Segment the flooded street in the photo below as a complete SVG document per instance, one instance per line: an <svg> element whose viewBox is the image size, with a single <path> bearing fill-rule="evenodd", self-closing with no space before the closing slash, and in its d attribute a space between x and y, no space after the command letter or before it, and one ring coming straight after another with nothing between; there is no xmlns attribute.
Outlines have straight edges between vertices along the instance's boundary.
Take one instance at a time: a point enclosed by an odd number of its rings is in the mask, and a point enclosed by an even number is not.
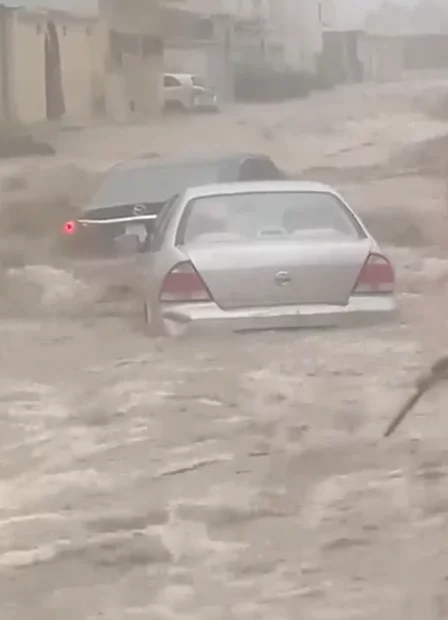
<svg viewBox="0 0 448 620"><path fill-rule="evenodd" d="M13 266L1 274L7 295L0 309L0 616L2 620L171 620L430 620L448 617L448 449L443 387L426 397L392 439L382 440L383 429L411 390L417 375L448 345L446 302L443 280L448 272L445 178L427 171L404 175L409 146L447 134L445 121L430 117L418 99L439 84L423 80L384 86L352 86L314 95L306 100L266 106L238 106L217 117L172 118L154 127L93 128L61 133L59 159L3 165L2 174L42 175L50 186L63 169L78 167L90 174L124 157L152 151L170 155L238 150L266 152L291 175L328 179L341 190L370 225L395 262L402 313L401 325L342 331L262 333L183 340L149 339L140 328L139 304L105 297L98 274L50 251L47 241L30 237L31 224L18 235ZM4 257L12 243L2 238Z"/></svg>

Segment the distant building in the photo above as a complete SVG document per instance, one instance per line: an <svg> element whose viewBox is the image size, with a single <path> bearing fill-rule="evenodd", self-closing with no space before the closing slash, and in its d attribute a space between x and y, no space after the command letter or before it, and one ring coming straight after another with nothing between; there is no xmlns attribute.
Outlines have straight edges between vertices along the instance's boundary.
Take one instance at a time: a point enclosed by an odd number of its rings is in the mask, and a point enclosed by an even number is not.
<svg viewBox="0 0 448 620"><path fill-rule="evenodd" d="M159 113L163 105L162 90L163 54L162 19L158 0L99 0L99 33L98 55L100 64L98 70L104 72L104 103L106 115L117 121L137 120Z"/></svg>
<svg viewBox="0 0 448 620"><path fill-rule="evenodd" d="M92 72L91 68L94 51L94 40L96 20L89 17L76 16L62 11L44 10L28 10L0 5L0 119L25 123L34 123L62 118L79 121L86 121L92 117L94 104Z"/></svg>
<svg viewBox="0 0 448 620"><path fill-rule="evenodd" d="M100 12L92 11L87 15L48 8L42 9L0 5L0 119L28 124L62 119L67 122L85 123L96 117L104 117L117 121L142 120L161 111L162 102L163 43L159 8L156 0L100 0Z"/></svg>
<svg viewBox="0 0 448 620"><path fill-rule="evenodd" d="M201 77L207 85L215 89L221 101L233 101L234 76L233 69L235 34L235 22L231 16L224 14L212 14L195 10L189 11L187 5L183 4L184 8L180 9L172 7L168 3L162 11L163 15L164 49L164 70L169 73L184 73L193 74Z"/></svg>
<svg viewBox="0 0 448 620"><path fill-rule="evenodd" d="M273 0L271 9L272 35L282 47L284 65L291 70L313 73L317 71L319 57L322 51L323 39L323 9L322 0L282 0Z"/></svg>
<svg viewBox="0 0 448 620"><path fill-rule="evenodd" d="M314 72L317 68L318 57L322 49L322 0L166 0L165 6L183 10L211 18L219 16L228 16L233 24L233 53L236 61L250 64L263 62L293 70Z"/></svg>

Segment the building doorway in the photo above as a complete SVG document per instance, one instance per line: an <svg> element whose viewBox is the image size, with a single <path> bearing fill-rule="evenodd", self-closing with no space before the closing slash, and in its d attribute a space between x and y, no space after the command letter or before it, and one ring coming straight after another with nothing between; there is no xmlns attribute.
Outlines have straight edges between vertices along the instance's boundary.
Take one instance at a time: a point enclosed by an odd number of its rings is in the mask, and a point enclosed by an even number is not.
<svg viewBox="0 0 448 620"><path fill-rule="evenodd" d="M48 120L56 120L62 117L66 110L65 103L62 80L59 38L55 24L49 20L46 27L45 42L45 78L46 100L46 115Z"/></svg>

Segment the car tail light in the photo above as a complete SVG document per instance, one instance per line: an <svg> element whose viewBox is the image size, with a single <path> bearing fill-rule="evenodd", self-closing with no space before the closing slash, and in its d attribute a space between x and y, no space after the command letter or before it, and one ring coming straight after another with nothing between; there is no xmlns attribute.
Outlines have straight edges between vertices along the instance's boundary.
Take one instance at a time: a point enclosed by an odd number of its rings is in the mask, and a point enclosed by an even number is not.
<svg viewBox="0 0 448 620"><path fill-rule="evenodd" d="M168 273L164 280L160 293L160 301L165 302L202 302L211 300L211 296L207 288L202 279L190 262L184 262L177 265Z"/></svg>
<svg viewBox="0 0 448 620"><path fill-rule="evenodd" d="M72 220L65 222L63 226L62 231L64 235L72 235L76 233L77 229L77 225L76 221Z"/></svg>
<svg viewBox="0 0 448 620"><path fill-rule="evenodd" d="M394 271L389 261L383 255L371 253L363 266L354 290L354 294L392 293L394 288Z"/></svg>

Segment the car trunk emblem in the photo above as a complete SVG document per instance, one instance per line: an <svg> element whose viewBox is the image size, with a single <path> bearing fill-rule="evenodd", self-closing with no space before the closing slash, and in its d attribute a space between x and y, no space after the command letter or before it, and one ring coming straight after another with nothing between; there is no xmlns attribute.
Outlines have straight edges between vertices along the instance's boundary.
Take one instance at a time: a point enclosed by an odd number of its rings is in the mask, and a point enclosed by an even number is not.
<svg viewBox="0 0 448 620"><path fill-rule="evenodd" d="M146 213L146 206L143 204L137 204L133 206L132 212L134 216L138 216L143 215Z"/></svg>
<svg viewBox="0 0 448 620"><path fill-rule="evenodd" d="M288 284L291 282L291 278L287 271L279 271L275 276L275 281L278 286L283 286Z"/></svg>

